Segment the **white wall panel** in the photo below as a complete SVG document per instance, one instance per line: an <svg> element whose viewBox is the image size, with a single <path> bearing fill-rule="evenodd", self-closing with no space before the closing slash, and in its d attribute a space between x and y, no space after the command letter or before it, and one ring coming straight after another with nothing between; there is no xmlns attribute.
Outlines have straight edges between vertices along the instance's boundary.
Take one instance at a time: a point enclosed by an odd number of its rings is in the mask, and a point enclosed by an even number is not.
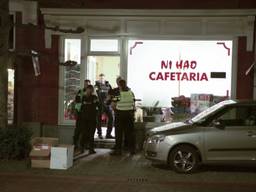
<svg viewBox="0 0 256 192"><path fill-rule="evenodd" d="M121 24L120 20L103 20L95 19L91 19L87 21L87 30L89 34L98 34L102 33L109 34L113 34L120 33L121 28Z"/></svg>
<svg viewBox="0 0 256 192"><path fill-rule="evenodd" d="M85 28L87 34L91 36L95 35L130 36L142 35L145 37L154 35L157 37L161 37L161 35L177 36L177 35L193 37L194 36L228 36L232 37L243 36L247 36L247 51L253 51L254 27L254 21L256 13L256 10L218 10L217 12L213 10L192 10L188 11L180 10L164 10L166 11L150 10L89 10L83 9L79 10L59 9L41 9L42 13L43 14L47 25L53 25L66 28L83 27ZM59 32L48 33L49 35L58 33Z"/></svg>
<svg viewBox="0 0 256 192"><path fill-rule="evenodd" d="M162 28L163 28L163 34L183 35L197 35L202 34L202 22L198 21L192 21L188 20L182 21L173 20L171 21L165 21Z"/></svg>
<svg viewBox="0 0 256 192"><path fill-rule="evenodd" d="M148 21L132 20L128 20L126 23L126 31L127 33L136 34L159 34L160 30L160 20L158 21Z"/></svg>

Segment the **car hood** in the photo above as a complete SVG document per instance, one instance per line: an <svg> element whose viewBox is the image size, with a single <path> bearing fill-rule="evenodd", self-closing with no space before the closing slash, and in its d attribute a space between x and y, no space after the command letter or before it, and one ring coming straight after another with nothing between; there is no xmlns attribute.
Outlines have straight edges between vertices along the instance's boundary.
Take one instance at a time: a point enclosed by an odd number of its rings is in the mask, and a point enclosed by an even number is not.
<svg viewBox="0 0 256 192"><path fill-rule="evenodd" d="M154 128L149 131L149 135L160 134L166 134L170 133L183 132L187 130L192 128L192 124L187 124L183 122L178 122L176 123L172 123L165 125Z"/></svg>

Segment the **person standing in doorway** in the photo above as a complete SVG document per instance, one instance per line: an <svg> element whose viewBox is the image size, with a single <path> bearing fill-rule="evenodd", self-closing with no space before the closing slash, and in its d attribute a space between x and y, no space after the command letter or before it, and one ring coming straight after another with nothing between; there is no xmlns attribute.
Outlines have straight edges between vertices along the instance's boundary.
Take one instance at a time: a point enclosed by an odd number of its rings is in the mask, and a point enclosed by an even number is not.
<svg viewBox="0 0 256 192"><path fill-rule="evenodd" d="M114 88L109 91L107 100L111 107L113 114L112 112L113 116L113 126L116 127L116 122L115 117L116 109L117 101L114 99L117 98L120 94L120 88L119 81L123 79L121 78L123 77L119 76L116 79L116 83L117 87ZM116 128L115 130L115 136L116 134ZM112 148L115 149L115 146ZM127 140L126 138L125 141ZM127 143L126 141L125 143Z"/></svg>
<svg viewBox="0 0 256 192"><path fill-rule="evenodd" d="M91 85L91 81L89 79L85 79L84 82L84 86L81 90L80 88L76 95L77 96L79 96L82 100L82 98L85 94L86 89L88 85Z"/></svg>
<svg viewBox="0 0 256 192"><path fill-rule="evenodd" d="M97 96L93 94L94 92L94 88L92 85L88 85L86 89L85 95L83 96L80 117L81 115L81 123L80 121L81 127L81 136L80 145L81 153L83 153L87 144L89 145L89 154L93 154L96 153L94 149L94 135L96 127L98 109L99 105L99 101Z"/></svg>
<svg viewBox="0 0 256 192"><path fill-rule="evenodd" d="M102 139L103 139L102 134L102 115L105 114L106 114L108 120L107 123L107 129L106 138L111 139L115 138L111 135L111 134L113 126L113 117L111 107L107 101L108 94L109 92L112 88L109 82L105 80L105 76L104 74L100 74L99 76L99 80L95 82L96 92L98 96L100 105L99 104L99 109L97 121L97 133L99 138Z"/></svg>
<svg viewBox="0 0 256 192"><path fill-rule="evenodd" d="M85 94L86 88L91 84L90 80L86 79L85 81L84 79L84 87L78 91L75 97L75 113L76 121L74 133L73 139L73 143L75 147L75 149L78 149L79 145L78 147L80 137L81 123L80 125L81 119L81 113L80 115L82 103L82 99Z"/></svg>
<svg viewBox="0 0 256 192"><path fill-rule="evenodd" d="M122 153L123 135L127 139L127 143L129 151L131 155L135 154L135 141L134 124L134 120L135 100L134 93L127 87L126 82L125 80L119 80L120 95L114 99L117 103L116 104L115 118L116 124L115 122L116 128L116 145L114 151L110 154L113 155L121 155Z"/></svg>

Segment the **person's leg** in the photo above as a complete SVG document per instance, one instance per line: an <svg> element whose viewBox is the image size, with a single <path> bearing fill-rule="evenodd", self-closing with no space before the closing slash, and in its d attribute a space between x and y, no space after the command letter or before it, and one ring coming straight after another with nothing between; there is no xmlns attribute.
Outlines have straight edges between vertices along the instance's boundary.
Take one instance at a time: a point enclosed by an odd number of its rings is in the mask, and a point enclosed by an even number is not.
<svg viewBox="0 0 256 192"><path fill-rule="evenodd" d="M101 120L102 116L102 107L100 104L99 109L99 110L97 114L97 133L99 138L102 139L103 139L102 136L102 126L101 128L102 124L101 125L102 118Z"/></svg>
<svg viewBox="0 0 256 192"><path fill-rule="evenodd" d="M114 137L115 139L117 134L116 131L116 126L117 128L116 123L116 111L113 111L113 121L114 131L115 137ZM112 149L115 149L116 143L115 144Z"/></svg>
<svg viewBox="0 0 256 192"><path fill-rule="evenodd" d="M87 141L87 134L85 128L82 130L81 129L80 136L80 149L81 153L84 153L85 148Z"/></svg>
<svg viewBox="0 0 256 192"><path fill-rule="evenodd" d="M124 130L123 137L124 137L123 142L123 146L124 150L129 150L129 139L127 135L127 133L126 135ZM124 125L127 126L127 125L128 124Z"/></svg>
<svg viewBox="0 0 256 192"><path fill-rule="evenodd" d="M79 118L79 131L78 140L80 152L82 152L83 153L85 149L86 143L86 130L87 126L86 128L87 123L86 125L85 115L84 113L80 113Z"/></svg>
<svg viewBox="0 0 256 192"><path fill-rule="evenodd" d="M77 117L75 128L74 133L73 139L73 143L75 147L76 150L79 146L78 147L79 143L80 129L81 128L80 123L80 117Z"/></svg>
<svg viewBox="0 0 256 192"><path fill-rule="evenodd" d="M113 116L112 111L109 106L106 106L106 108L105 112L108 118L107 127L106 139L107 138L113 138L113 136L111 135L113 127Z"/></svg>
<svg viewBox="0 0 256 192"><path fill-rule="evenodd" d="M127 111L126 114L125 132L125 133L127 140L128 148L131 154L134 154L135 152L135 140L134 123L134 115L132 111Z"/></svg>
<svg viewBox="0 0 256 192"><path fill-rule="evenodd" d="M122 115L120 111L116 111L115 121L115 125L116 139L115 149L113 153L113 155L117 155L121 154L122 146L123 131L122 122Z"/></svg>
<svg viewBox="0 0 256 192"><path fill-rule="evenodd" d="M91 154L96 153L94 150L94 135L96 127L96 122L90 121L89 124L89 132L88 130L89 134L89 139L88 137L89 141L89 153Z"/></svg>

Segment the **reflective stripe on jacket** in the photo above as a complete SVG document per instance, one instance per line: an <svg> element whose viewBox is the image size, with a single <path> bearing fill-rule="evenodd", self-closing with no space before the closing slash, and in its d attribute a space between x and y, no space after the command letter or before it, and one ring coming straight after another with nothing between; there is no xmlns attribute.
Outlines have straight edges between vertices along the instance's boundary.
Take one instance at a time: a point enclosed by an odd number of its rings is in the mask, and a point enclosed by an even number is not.
<svg viewBox="0 0 256 192"><path fill-rule="evenodd" d="M120 95L118 96L116 109L122 111L130 110L134 110L134 95L132 91L128 90L129 91L120 91Z"/></svg>

